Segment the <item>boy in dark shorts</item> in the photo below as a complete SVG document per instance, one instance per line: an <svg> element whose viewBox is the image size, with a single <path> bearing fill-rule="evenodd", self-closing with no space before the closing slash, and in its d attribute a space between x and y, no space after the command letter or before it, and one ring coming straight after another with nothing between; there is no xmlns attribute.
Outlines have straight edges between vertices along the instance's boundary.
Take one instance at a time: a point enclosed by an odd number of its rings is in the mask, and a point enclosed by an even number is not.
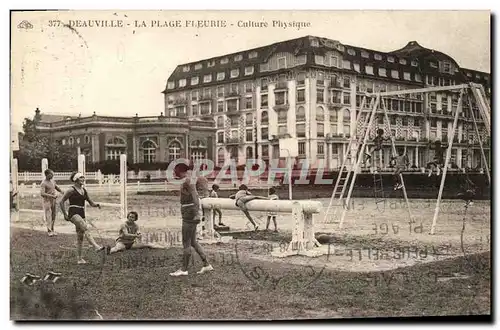
<svg viewBox="0 0 500 330"><path fill-rule="evenodd" d="M248 187L243 184L239 186L239 190L238 191L235 195L231 195L230 198L235 199L235 202L236 206L240 208L254 227L254 230L257 231L259 227L253 219L249 213L249 212L246 206L246 203L256 199L263 199L267 200L269 198L258 196L253 195L248 191Z"/></svg>
<svg viewBox="0 0 500 330"><path fill-rule="evenodd" d="M383 137L384 131L383 129L377 129L377 134L373 141L375 145L371 147L369 151L365 151L365 159L364 163L366 164L367 160L371 160L373 152L379 151L382 150L384 140L385 141L387 141L391 139L390 137L386 138Z"/></svg>

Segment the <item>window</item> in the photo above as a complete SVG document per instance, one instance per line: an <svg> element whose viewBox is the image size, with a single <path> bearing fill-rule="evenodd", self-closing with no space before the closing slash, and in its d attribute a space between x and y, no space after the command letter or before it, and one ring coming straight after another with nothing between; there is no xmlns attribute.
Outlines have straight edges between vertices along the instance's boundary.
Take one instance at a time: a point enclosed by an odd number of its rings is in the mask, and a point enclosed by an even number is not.
<svg viewBox="0 0 500 330"><path fill-rule="evenodd" d="M268 107L268 95L266 94L262 95L261 96L261 106L262 108L267 107Z"/></svg>
<svg viewBox="0 0 500 330"><path fill-rule="evenodd" d="M283 105L287 104L286 92L284 91L280 92L276 92L275 95L275 104L278 105Z"/></svg>
<svg viewBox="0 0 500 330"><path fill-rule="evenodd" d="M344 135L349 136L350 134L350 125L348 124L344 124L343 129L343 131Z"/></svg>
<svg viewBox="0 0 500 330"><path fill-rule="evenodd" d="M316 82L318 86L324 86L324 74L323 72L319 72L318 71L317 76Z"/></svg>
<svg viewBox="0 0 500 330"><path fill-rule="evenodd" d="M444 61L443 64L443 71L446 73L450 73L452 72L451 67L451 63L448 61Z"/></svg>
<svg viewBox="0 0 500 330"><path fill-rule="evenodd" d="M243 57L241 54L239 54L234 57L234 61L235 61L238 62L236 61L241 61Z"/></svg>
<svg viewBox="0 0 500 330"><path fill-rule="evenodd" d="M343 104L348 104L348 106L351 102L350 101L350 93L344 93L343 98Z"/></svg>
<svg viewBox="0 0 500 330"><path fill-rule="evenodd" d="M399 63L403 65L406 65L407 63L408 62L404 59L399 59Z"/></svg>
<svg viewBox="0 0 500 330"><path fill-rule="evenodd" d="M223 57L220 61L220 64L226 64L230 61L229 60L226 56L224 59Z"/></svg>
<svg viewBox="0 0 500 330"><path fill-rule="evenodd" d="M239 85L236 83L231 83L230 86L230 94L235 95L233 94L238 94L239 92Z"/></svg>
<svg viewBox="0 0 500 330"><path fill-rule="evenodd" d="M247 66L249 67L245 67L245 75L252 75L254 72L254 67L252 66Z"/></svg>
<svg viewBox="0 0 500 330"><path fill-rule="evenodd" d="M302 72L297 75L297 85L304 85L305 83L306 74Z"/></svg>
<svg viewBox="0 0 500 330"><path fill-rule="evenodd" d="M366 65L365 68L366 75L367 74L371 75L375 74L373 72L373 66Z"/></svg>
<svg viewBox="0 0 500 330"><path fill-rule="evenodd" d="M190 69L189 65L187 65L183 67L183 72L189 72L190 70Z"/></svg>
<svg viewBox="0 0 500 330"><path fill-rule="evenodd" d="M265 128L261 128L261 139L264 140L269 140L268 129L266 126Z"/></svg>
<svg viewBox="0 0 500 330"><path fill-rule="evenodd" d="M387 76L386 72L386 68L379 68L379 76L387 77L385 76Z"/></svg>
<svg viewBox="0 0 500 330"><path fill-rule="evenodd" d="M154 163L156 160L156 150L157 146L154 142L150 140L145 140L142 145L143 157L143 162L146 163ZM180 151L180 146L179 148L179 153ZM172 143L173 144L176 142Z"/></svg>
<svg viewBox="0 0 500 330"><path fill-rule="evenodd" d="M320 155L324 155L324 143L322 142L317 142L317 154Z"/></svg>
<svg viewBox="0 0 500 330"><path fill-rule="evenodd" d="M343 60L343 69L351 69L351 62L348 60Z"/></svg>
<svg viewBox="0 0 500 330"><path fill-rule="evenodd" d="M192 113L193 116L197 116L199 113L199 106L197 104L193 104L191 107Z"/></svg>
<svg viewBox="0 0 500 330"><path fill-rule="evenodd" d="M324 103L324 89L317 89L317 94L316 92L317 99L317 103Z"/></svg>
<svg viewBox="0 0 500 330"><path fill-rule="evenodd" d="M78 138L80 137L76 138L76 144L80 144L80 138Z"/></svg>
<svg viewBox="0 0 500 330"><path fill-rule="evenodd" d="M317 123L317 137L324 137L324 123Z"/></svg>
<svg viewBox="0 0 500 330"><path fill-rule="evenodd" d="M204 83L208 83L212 81L212 75L210 74L206 75L204 75L203 81Z"/></svg>
<svg viewBox="0 0 500 330"><path fill-rule="evenodd" d="M395 70L391 70L391 77L395 79L399 79L399 71Z"/></svg>
<svg viewBox="0 0 500 330"><path fill-rule="evenodd" d="M179 80L179 87L185 87L186 85L186 79L183 79Z"/></svg>
<svg viewBox="0 0 500 330"><path fill-rule="evenodd" d="M194 101L198 101L199 97L199 91L197 90L195 90L191 92L191 100Z"/></svg>
<svg viewBox="0 0 500 330"><path fill-rule="evenodd" d="M247 113L245 117L245 121L247 126L249 126L253 125L253 114L251 113Z"/></svg>
<svg viewBox="0 0 500 330"><path fill-rule="evenodd" d="M223 128L224 126L224 118L223 116L219 116L218 118L217 116L217 128Z"/></svg>
<svg viewBox="0 0 500 330"><path fill-rule="evenodd" d="M300 65L305 64L306 64L307 60L307 59L306 55L301 55L296 57L296 64Z"/></svg>
<svg viewBox="0 0 500 330"><path fill-rule="evenodd" d="M355 56L356 54L355 50L353 49L348 49L347 53L352 56Z"/></svg>
<svg viewBox="0 0 500 330"><path fill-rule="evenodd" d="M212 103L207 102L200 104L200 109L201 115L205 115L210 114L210 104Z"/></svg>
<svg viewBox="0 0 500 330"><path fill-rule="evenodd" d="M435 68L439 67L438 66L436 62L432 61L429 62L430 67Z"/></svg>
<svg viewBox="0 0 500 330"><path fill-rule="evenodd" d="M222 101L218 101L217 104L217 112L220 113L224 111L224 102Z"/></svg>
<svg viewBox="0 0 500 330"><path fill-rule="evenodd" d="M315 63L320 65L324 65L324 57L319 55L315 55Z"/></svg>
<svg viewBox="0 0 500 330"><path fill-rule="evenodd" d="M201 69L202 68L202 64L200 63L197 64L196 63L194 69L197 70Z"/></svg>
<svg viewBox="0 0 500 330"><path fill-rule="evenodd" d="M333 109L329 111L330 118L330 122L335 122L335 124L338 120L338 110Z"/></svg>
<svg viewBox="0 0 500 330"><path fill-rule="evenodd" d="M224 97L224 87L222 86L217 86L217 97L222 98L220 97Z"/></svg>
<svg viewBox="0 0 500 330"><path fill-rule="evenodd" d="M408 126L408 117L406 116L402 116L402 126Z"/></svg>
<svg viewBox="0 0 500 330"><path fill-rule="evenodd" d="M346 88L350 88L351 81L349 77L344 77L343 82L343 87Z"/></svg>
<svg viewBox="0 0 500 330"><path fill-rule="evenodd" d="M299 106L297 109L296 116L296 121L305 121L306 118L305 109L303 106Z"/></svg>
<svg viewBox="0 0 500 330"><path fill-rule="evenodd" d="M422 82L422 78L420 74L416 73L415 72L415 77L414 75L415 81L420 82Z"/></svg>
<svg viewBox="0 0 500 330"><path fill-rule="evenodd" d="M334 67L338 67L338 58L335 56L330 56L330 66Z"/></svg>
<svg viewBox="0 0 500 330"><path fill-rule="evenodd" d="M314 47L319 47L319 41L316 39L312 39L311 42L311 46Z"/></svg>
<svg viewBox="0 0 500 330"><path fill-rule="evenodd" d="M360 71L360 64L358 63L353 63L354 70L359 73Z"/></svg>
<svg viewBox="0 0 500 330"><path fill-rule="evenodd" d="M245 100L245 109L252 109L252 97L246 97Z"/></svg>
<svg viewBox="0 0 500 330"><path fill-rule="evenodd" d="M253 129L246 129L246 142L249 142L253 141Z"/></svg>
<svg viewBox="0 0 500 330"><path fill-rule="evenodd" d="M388 62L393 63L395 62L394 57L390 56L388 56L387 59Z"/></svg>
<svg viewBox="0 0 500 330"><path fill-rule="evenodd" d="M197 85L199 82L199 77L192 77L191 80L191 85Z"/></svg>
<svg viewBox="0 0 500 330"><path fill-rule="evenodd" d="M278 70L281 69L287 68L286 67L286 57L280 57L282 58L278 58L277 63L278 61Z"/></svg>
<svg viewBox="0 0 500 330"><path fill-rule="evenodd" d="M251 52L250 52L248 56L250 58L248 59L256 58L258 55L259 54L255 51Z"/></svg>
<svg viewBox="0 0 500 330"><path fill-rule="evenodd" d="M267 91L268 87L268 80L266 78L262 78L264 79L261 79L261 91Z"/></svg>
<svg viewBox="0 0 500 330"><path fill-rule="evenodd" d="M382 60L382 56L379 54L375 54L374 57L375 60Z"/></svg>
<svg viewBox="0 0 500 330"><path fill-rule="evenodd" d="M246 94L247 93L252 93L253 91L253 84L250 82L246 82L244 86Z"/></svg>
<svg viewBox="0 0 500 330"><path fill-rule="evenodd" d="M288 133L287 128L287 126L285 125L279 125L278 128L278 134L280 135L284 135Z"/></svg>
<svg viewBox="0 0 500 330"><path fill-rule="evenodd" d="M218 73L217 74L217 81L223 80L225 78L225 74L224 72L220 72Z"/></svg>
<svg viewBox="0 0 500 330"><path fill-rule="evenodd" d="M264 125L268 125L268 113L267 111L263 111L261 114L261 124Z"/></svg>
<svg viewBox="0 0 500 330"><path fill-rule="evenodd" d="M207 64L207 67L214 67L215 65L215 60L211 60L213 61L209 61Z"/></svg>
<svg viewBox="0 0 500 330"><path fill-rule="evenodd" d="M348 109L344 109L343 114L343 119L344 123L349 123L350 121L350 111Z"/></svg>
<svg viewBox="0 0 500 330"><path fill-rule="evenodd" d="M230 112L238 111L238 100L236 99L231 99L226 101L227 103L227 111Z"/></svg>
<svg viewBox="0 0 500 330"><path fill-rule="evenodd" d="M339 44L338 43L337 48L338 50L342 52L346 49L345 48L343 45Z"/></svg>
<svg viewBox="0 0 500 330"><path fill-rule="evenodd" d="M364 58L369 58L369 53L365 51L361 51L361 56Z"/></svg>
<svg viewBox="0 0 500 330"><path fill-rule="evenodd" d="M338 134L338 127L336 121L335 123L331 123L330 126L330 130L331 134L336 135Z"/></svg>
<svg viewBox="0 0 500 330"><path fill-rule="evenodd" d="M84 138L85 144L89 144L90 142L90 137L86 135Z"/></svg>
<svg viewBox="0 0 500 330"><path fill-rule="evenodd" d="M73 145L74 143L74 139L75 138L71 137L69 139L69 145Z"/></svg>
<svg viewBox="0 0 500 330"><path fill-rule="evenodd" d="M304 138L306 136L305 125L304 123L298 123L300 124L296 124L296 130L297 138Z"/></svg>
<svg viewBox="0 0 500 330"><path fill-rule="evenodd" d="M225 155L224 148L220 148L217 153L217 161L219 166L223 166L223 165L225 162Z"/></svg>
<svg viewBox="0 0 500 330"><path fill-rule="evenodd" d="M234 69L232 70L231 70L230 74L231 78L235 78L239 76L239 69Z"/></svg>
<svg viewBox="0 0 500 330"><path fill-rule="evenodd" d="M411 66L416 67L418 66L418 61L416 60L412 60L411 62Z"/></svg>
<svg viewBox="0 0 500 330"><path fill-rule="evenodd" d="M175 87L175 83L173 82L168 82L167 85L167 89L174 89Z"/></svg>
<svg viewBox="0 0 500 330"><path fill-rule="evenodd" d="M404 79L409 81L411 80L411 76L409 72L404 72Z"/></svg>
<svg viewBox="0 0 500 330"><path fill-rule="evenodd" d="M297 92L297 102L305 102L305 89L298 89Z"/></svg>
<svg viewBox="0 0 500 330"><path fill-rule="evenodd" d="M316 113L316 120L319 121L323 121L325 120L325 116L323 107L319 106L318 108L317 106Z"/></svg>
<svg viewBox="0 0 500 330"><path fill-rule="evenodd" d="M306 146L305 142L298 142L298 154L301 155L305 155L306 153Z"/></svg>

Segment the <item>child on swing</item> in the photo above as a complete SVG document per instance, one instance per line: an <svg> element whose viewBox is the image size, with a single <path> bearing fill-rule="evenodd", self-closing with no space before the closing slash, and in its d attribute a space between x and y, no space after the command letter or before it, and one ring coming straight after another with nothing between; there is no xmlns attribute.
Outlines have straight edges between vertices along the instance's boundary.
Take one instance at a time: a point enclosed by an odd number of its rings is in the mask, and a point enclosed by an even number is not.
<svg viewBox="0 0 500 330"><path fill-rule="evenodd" d="M235 195L231 195L230 197L231 199L235 199L236 203L235 201L236 206L240 208L254 227L255 232L256 231L258 230L258 226L253 219L249 213L247 208L246 207L246 203L256 199L263 199L267 200L269 198L258 196L253 195L248 191L248 187L246 185L242 184L241 186L240 184L238 191Z"/></svg>
<svg viewBox="0 0 500 330"><path fill-rule="evenodd" d="M435 153L433 161L428 164L429 168L429 172L428 176L431 177L433 172L433 168L436 168L436 175L439 176L441 172L441 168L444 164L444 152L446 151L447 145L443 146L439 140L435 140L434 147L431 147L432 144L429 145L430 150L435 150Z"/></svg>
<svg viewBox="0 0 500 330"><path fill-rule="evenodd" d="M365 156L366 156L364 163L365 163L369 160L371 161L372 156L373 152L374 152L382 150L383 142L391 139L391 137L383 138L384 130L382 129L377 129L377 134L373 141L375 145L371 147L370 150L365 152Z"/></svg>
<svg viewBox="0 0 500 330"><path fill-rule="evenodd" d="M401 179L401 172L408 166L409 162L408 158L404 153L404 151L399 151L399 153L397 156L393 157L394 165L395 170L393 175L394 177L395 184L394 186L394 190L402 189L403 185Z"/></svg>

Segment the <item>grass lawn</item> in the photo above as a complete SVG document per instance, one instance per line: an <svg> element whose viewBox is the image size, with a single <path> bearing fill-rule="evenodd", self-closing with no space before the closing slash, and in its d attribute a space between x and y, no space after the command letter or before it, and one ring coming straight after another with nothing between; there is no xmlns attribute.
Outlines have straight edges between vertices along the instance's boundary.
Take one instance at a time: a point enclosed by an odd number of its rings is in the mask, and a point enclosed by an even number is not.
<svg viewBox="0 0 500 330"><path fill-rule="evenodd" d="M180 267L182 249L175 247L158 250L135 250L104 257L86 249L85 253L86 265L76 265L75 235L62 235L50 238L43 232L11 227L11 318L15 320L28 319L102 319L109 320L140 319L191 320L195 319L244 320L377 317L434 316L490 314L490 252L461 257L426 263L394 270L377 272L347 272L260 260L252 257L243 241L239 244L237 257L232 244L204 246L216 270L208 274L196 275L202 264L197 256L188 277L171 278L168 274ZM25 273L29 272L43 277L50 270L63 273L61 279L55 283L41 281L29 286L20 282ZM464 278L457 278L456 273L460 273ZM113 244L109 238L106 244Z"/></svg>

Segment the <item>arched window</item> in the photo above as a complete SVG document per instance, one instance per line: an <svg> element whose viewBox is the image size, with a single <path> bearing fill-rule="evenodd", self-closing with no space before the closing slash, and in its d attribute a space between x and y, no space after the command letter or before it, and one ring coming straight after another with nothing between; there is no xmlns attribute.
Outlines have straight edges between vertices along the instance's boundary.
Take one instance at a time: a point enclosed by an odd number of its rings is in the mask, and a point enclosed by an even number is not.
<svg viewBox="0 0 500 330"><path fill-rule="evenodd" d="M156 160L156 152L157 146L154 142L150 140L145 140L142 145L143 157L143 162L146 163L154 163Z"/></svg>
<svg viewBox="0 0 500 330"><path fill-rule="evenodd" d="M181 157L181 144L177 141L172 141L169 146L168 150L169 156L169 161L173 161Z"/></svg>
<svg viewBox="0 0 500 330"><path fill-rule="evenodd" d="M75 138L71 137L69 139L69 145L73 145L74 143L74 139Z"/></svg>
<svg viewBox="0 0 500 330"><path fill-rule="evenodd" d="M237 162L238 158L238 147L234 146L230 146L232 147L229 147L230 159L232 160L236 160Z"/></svg>
<svg viewBox="0 0 500 330"><path fill-rule="evenodd" d="M324 111L323 107L319 106L318 106L316 110L316 120L319 121L323 122L325 120Z"/></svg>
<svg viewBox="0 0 500 330"><path fill-rule="evenodd" d="M119 159L121 154L125 154L126 152L126 143L124 139L120 137L113 137L109 139L108 138L106 145L105 144L106 155L106 159L109 160L117 160Z"/></svg>
<svg viewBox="0 0 500 330"><path fill-rule="evenodd" d="M305 108L303 106L299 106L297 109L296 116L296 121L305 121L306 117Z"/></svg>
<svg viewBox="0 0 500 330"><path fill-rule="evenodd" d="M348 109L344 109L343 112L343 119L344 123L349 123L350 121L350 111Z"/></svg>
<svg viewBox="0 0 500 330"><path fill-rule="evenodd" d="M247 147L246 150L246 160L254 158L253 157L253 148L251 147Z"/></svg>
<svg viewBox="0 0 500 330"><path fill-rule="evenodd" d="M84 139L85 143L85 144L89 144L90 142L90 138L87 134Z"/></svg>
<svg viewBox="0 0 500 330"><path fill-rule="evenodd" d="M220 148L218 151L217 156L218 166L223 166L225 161L225 153L224 148Z"/></svg>
<svg viewBox="0 0 500 330"><path fill-rule="evenodd" d="M191 157L193 161L206 158L207 154L207 148L205 144L200 140L196 140L191 143L190 147L191 151Z"/></svg>

